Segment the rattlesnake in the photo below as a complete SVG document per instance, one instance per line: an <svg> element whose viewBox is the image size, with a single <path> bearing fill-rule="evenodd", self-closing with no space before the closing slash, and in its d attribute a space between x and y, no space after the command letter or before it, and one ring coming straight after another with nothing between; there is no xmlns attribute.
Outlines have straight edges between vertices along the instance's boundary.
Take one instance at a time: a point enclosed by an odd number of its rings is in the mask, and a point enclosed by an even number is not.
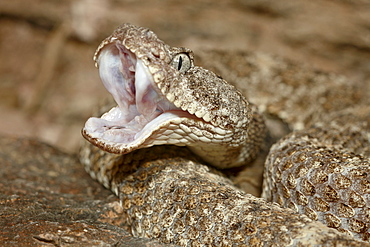
<svg viewBox="0 0 370 247"><path fill-rule="evenodd" d="M80 159L91 176L113 191L119 198L134 237L158 238L165 243L172 243L182 246L322 246L365 246L369 236L369 163L369 108L362 101L361 91L349 85L343 77L317 72L310 73L303 69L267 55L224 51L202 52L199 58L203 65L222 75L227 74L227 80L235 82L243 94L217 74L195 65L193 52L186 48L169 47L148 29L124 23L103 41L97 50L94 57L104 84L118 105L100 118L90 118L82 131L84 137L97 147L85 143L81 150ZM223 169L247 164L256 157L265 137L265 124L258 110L282 118L289 127L296 130L273 146L267 159L265 171L264 197L288 207L284 208L244 192L212 166ZM308 102L313 110L304 112ZM248 96L255 104L248 102L243 95ZM316 220L320 220L337 230L328 227ZM231 64L234 71L224 69ZM353 104L359 105L355 111L351 108ZM223 63L212 63L218 59ZM312 171L305 166L313 166Z"/></svg>

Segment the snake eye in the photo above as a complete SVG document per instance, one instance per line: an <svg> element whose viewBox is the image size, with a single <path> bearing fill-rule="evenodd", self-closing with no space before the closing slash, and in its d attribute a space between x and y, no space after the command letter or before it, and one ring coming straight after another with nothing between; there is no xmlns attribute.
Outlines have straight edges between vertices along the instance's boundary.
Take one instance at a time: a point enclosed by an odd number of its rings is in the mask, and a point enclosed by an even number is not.
<svg viewBox="0 0 370 247"><path fill-rule="evenodd" d="M191 60L188 54L184 53L180 53L175 55L170 64L172 66L181 72L184 73L188 70L190 69L191 65Z"/></svg>

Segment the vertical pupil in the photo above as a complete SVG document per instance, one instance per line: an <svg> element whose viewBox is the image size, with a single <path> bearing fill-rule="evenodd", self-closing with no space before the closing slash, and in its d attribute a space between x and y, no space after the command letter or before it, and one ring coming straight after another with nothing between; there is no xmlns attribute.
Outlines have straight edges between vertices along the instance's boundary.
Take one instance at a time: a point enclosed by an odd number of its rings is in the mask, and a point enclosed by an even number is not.
<svg viewBox="0 0 370 247"><path fill-rule="evenodd" d="M181 55L179 58L178 66L178 70L180 70L182 66L182 62L183 60Z"/></svg>

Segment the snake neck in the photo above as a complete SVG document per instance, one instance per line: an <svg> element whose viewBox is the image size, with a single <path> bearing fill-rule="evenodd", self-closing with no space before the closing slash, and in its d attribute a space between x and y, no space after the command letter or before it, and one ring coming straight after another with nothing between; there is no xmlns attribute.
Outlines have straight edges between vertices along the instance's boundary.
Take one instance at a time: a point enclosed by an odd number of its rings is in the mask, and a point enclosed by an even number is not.
<svg viewBox="0 0 370 247"><path fill-rule="evenodd" d="M251 105L251 110L252 114L250 123L247 129L235 132L226 137L225 135L224 143L221 144L212 142L208 143L203 142L193 146L189 146L189 149L200 157L205 161L213 166L221 169L225 169L243 166L248 164L255 159L259 152L262 144L266 135L266 130L263 117L259 113L255 105Z"/></svg>
<svg viewBox="0 0 370 247"><path fill-rule="evenodd" d="M112 191L119 197L120 191L120 187L125 180L127 183L134 182L132 178L134 176L143 179L148 177L142 174L143 171L147 171L149 168L155 173L159 172L159 170L165 170L167 166L171 167L175 164L180 167L183 163L185 167L189 164L195 164L217 176L223 177L221 180L225 179L224 183L232 185L232 183L217 170L209 166L201 165L204 161L200 158L193 155L189 148L170 145L155 146L143 149L139 149L124 155L117 155L105 152L94 146L89 143L84 143L80 152L80 160L85 166L86 171L95 179Z"/></svg>

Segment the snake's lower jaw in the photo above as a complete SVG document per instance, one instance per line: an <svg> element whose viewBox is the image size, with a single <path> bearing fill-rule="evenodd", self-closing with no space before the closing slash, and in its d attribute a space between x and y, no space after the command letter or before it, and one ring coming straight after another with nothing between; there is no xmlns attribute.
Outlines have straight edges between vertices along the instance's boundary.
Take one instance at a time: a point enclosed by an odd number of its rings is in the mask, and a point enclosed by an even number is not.
<svg viewBox="0 0 370 247"><path fill-rule="evenodd" d="M142 120L142 123L131 127L130 125L121 125L118 120L115 121L109 120L109 113L113 113L119 109L117 106L99 118L94 117L89 118L82 130L82 134L89 142L105 151L116 154L125 154L130 152L135 149L150 147L154 145L158 145L171 144L181 146L192 145L200 140L194 135L189 137L189 129L188 125L203 123L203 121L186 112L180 111L173 111L165 112L160 114L150 121Z"/></svg>

